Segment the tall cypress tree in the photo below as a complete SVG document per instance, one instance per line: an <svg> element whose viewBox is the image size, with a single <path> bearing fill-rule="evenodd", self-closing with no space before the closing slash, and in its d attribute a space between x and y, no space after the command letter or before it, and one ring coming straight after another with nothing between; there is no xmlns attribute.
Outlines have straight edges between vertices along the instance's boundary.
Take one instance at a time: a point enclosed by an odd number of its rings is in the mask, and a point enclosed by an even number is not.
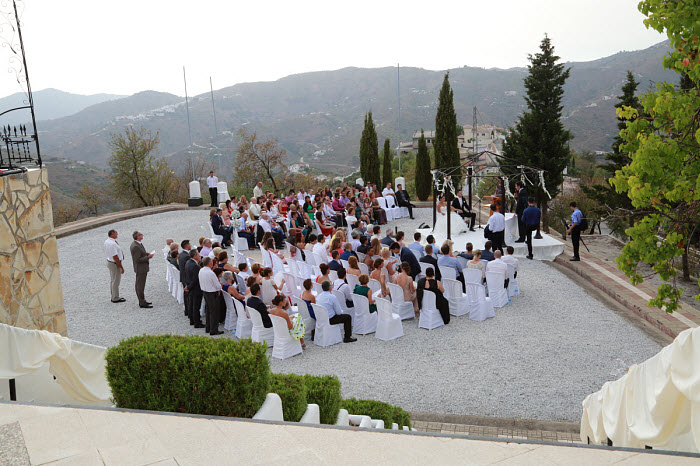
<svg viewBox="0 0 700 466"><path fill-rule="evenodd" d="M392 158L390 146L390 139L386 137L384 144L383 151L382 184L384 187L388 183L392 183Z"/></svg>
<svg viewBox="0 0 700 466"><path fill-rule="evenodd" d="M546 34L540 45L540 52L529 56L529 75L523 80L526 91L525 99L528 110L520 116L503 147L503 154L509 166L525 165L543 169L546 188L553 197L559 193L559 187L563 180L563 171L571 158L567 142L574 137L561 123L563 88L571 69L565 69L563 64L558 63L559 57L554 54L554 48ZM547 203L549 199L542 188L538 187L534 194L542 211L542 222L547 233L549 224Z"/></svg>
<svg viewBox="0 0 700 466"><path fill-rule="evenodd" d="M449 73L445 73L443 82L439 97L439 102L436 117L434 143L435 161L435 165L437 169L455 167L460 166L460 161L457 130L457 117L454 107L453 96L453 92L449 83ZM459 186L461 174L461 171L456 171L452 176L452 180L455 186Z"/></svg>
<svg viewBox="0 0 700 466"><path fill-rule="evenodd" d="M368 125L367 114L365 114L364 120L364 124L361 136L359 157L360 159L360 175L363 180L367 182L367 173L368 139Z"/></svg>
<svg viewBox="0 0 700 466"><path fill-rule="evenodd" d="M425 139L423 129L421 129L421 135L418 142L418 150L416 158L416 172L415 185L417 198L422 201L426 201L432 192L432 184L431 163L426 142Z"/></svg>
<svg viewBox="0 0 700 466"><path fill-rule="evenodd" d="M374 183L379 186L381 182L380 169L377 134L372 117L372 112L370 111L367 116L366 126L367 132L367 145L366 162L367 172L365 180L368 182Z"/></svg>
<svg viewBox="0 0 700 466"><path fill-rule="evenodd" d="M634 208L627 193L618 193L608 182L604 184L596 184L590 187L581 186L585 194L603 206L598 213L602 215L608 214L617 210L617 214L622 213L627 218L627 222L608 222L615 233L622 233L625 228L632 225L634 221L634 216L632 212ZM618 118L618 134L614 140L611 153L607 154L605 158L608 163L600 166L605 169L609 176L614 176L616 171L629 164L631 160L627 154L621 151L620 146L625 143L620 136L619 132L626 128L628 119ZM631 71L627 71L626 81L622 88L623 95L619 97L619 101L615 106L616 108L629 107L642 111L639 99L635 94L639 84Z"/></svg>

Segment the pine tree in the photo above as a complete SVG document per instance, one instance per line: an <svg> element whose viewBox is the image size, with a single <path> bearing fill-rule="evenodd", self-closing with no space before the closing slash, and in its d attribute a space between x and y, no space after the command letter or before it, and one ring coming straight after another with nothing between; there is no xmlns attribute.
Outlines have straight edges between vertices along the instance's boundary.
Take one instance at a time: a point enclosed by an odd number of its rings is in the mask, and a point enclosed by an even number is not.
<svg viewBox="0 0 700 466"><path fill-rule="evenodd" d="M379 186L381 182L379 156L377 135L372 116L371 110L365 117L365 127L362 134L360 154L361 162L361 175L365 183L373 183Z"/></svg>
<svg viewBox="0 0 700 466"><path fill-rule="evenodd" d="M460 161L457 130L457 119L454 107L453 96L453 92L449 83L449 73L446 73L443 82L439 97L439 102L436 116L434 144L433 144L435 155L435 166L439 169L456 167L460 165ZM458 170L452 174L452 180L456 187L460 185L461 171Z"/></svg>
<svg viewBox="0 0 700 466"><path fill-rule="evenodd" d="M634 215L630 214L634 209L627 193L618 193L608 182L604 184L596 184L590 187L582 185L582 189L587 196L601 204L602 208L599 214L604 215L614 213L617 217L621 214L628 221L620 222L608 222L615 233L623 233L625 228L632 225L634 221ZM620 146L625 143L620 136L619 132L626 128L628 120L618 116L618 134L615 138L612 147L612 153L607 154L605 158L608 163L601 166L610 176L614 176L616 171L629 164L631 160L627 154L620 151ZM618 108L629 107L640 110L641 106L639 99L635 94L639 85L631 71L627 71L626 81L622 88L623 95L619 97L619 102L614 106Z"/></svg>
<svg viewBox="0 0 700 466"><path fill-rule="evenodd" d="M561 122L563 87L570 74L570 69L565 69L563 64L557 63L559 57L554 54L554 48L546 34L540 45L540 52L529 56L529 73L525 80L527 111L520 116L503 147L503 155L509 166L526 165L544 170L545 187L554 198L559 192L559 187L564 179L562 173L571 158L568 143L573 137ZM538 188L533 194L542 210L542 221L546 233L549 224L547 204L548 197L542 188ZM518 172L511 170L511 175ZM504 172L509 171L503 167Z"/></svg>
<svg viewBox="0 0 700 466"><path fill-rule="evenodd" d="M392 156L390 146L390 139L386 138L384 143L383 152L383 159L382 184L384 187L388 183L393 183L392 178Z"/></svg>
<svg viewBox="0 0 700 466"><path fill-rule="evenodd" d="M416 158L416 170L415 186L417 198L422 201L426 201L430 195L432 190L432 185L431 162L427 146L424 135L423 129L421 129L421 135L418 142L418 150Z"/></svg>

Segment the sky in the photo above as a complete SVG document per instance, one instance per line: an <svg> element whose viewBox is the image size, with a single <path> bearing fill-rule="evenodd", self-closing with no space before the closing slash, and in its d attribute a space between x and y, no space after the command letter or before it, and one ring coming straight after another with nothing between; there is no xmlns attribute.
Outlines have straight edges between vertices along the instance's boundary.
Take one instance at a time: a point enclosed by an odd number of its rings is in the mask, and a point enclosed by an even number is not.
<svg viewBox="0 0 700 466"><path fill-rule="evenodd" d="M215 90L242 82L272 81L291 74L351 67L413 66L437 71L464 66L508 68L527 65L527 54L536 53L545 32L551 38L557 53L564 61L589 61L622 51L644 49L667 38L644 27L642 14L637 11L637 0L579 0L401 1L374 0L332 1L233 1L127 0L113 1L79 0L24 0L22 30L33 91L51 87L78 94L111 93L129 95L146 89L184 95L183 70L186 66L189 96L208 92L210 76ZM6 73L10 51L0 46L0 97L22 91L11 73ZM0 36L7 36L5 27Z"/></svg>

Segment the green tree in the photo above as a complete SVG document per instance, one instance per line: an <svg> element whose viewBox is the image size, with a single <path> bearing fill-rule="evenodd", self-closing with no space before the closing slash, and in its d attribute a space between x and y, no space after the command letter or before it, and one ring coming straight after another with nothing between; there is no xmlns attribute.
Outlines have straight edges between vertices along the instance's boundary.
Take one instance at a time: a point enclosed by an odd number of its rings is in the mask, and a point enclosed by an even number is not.
<svg viewBox="0 0 700 466"><path fill-rule="evenodd" d="M562 172L569 162L570 154L568 143L573 136L566 130L561 122L563 89L564 84L569 77L570 69L565 69L563 64L558 63L559 57L554 54L554 48L546 34L540 45L540 52L529 56L528 75L524 80L526 91L525 98L527 109L519 118L503 146L503 156L510 166L524 165L544 169L545 188L555 197L563 180ZM544 231L549 232L549 223L547 203L549 199L541 186L534 193L538 204L542 210L542 219ZM503 172L518 173L517 169L503 168Z"/></svg>
<svg viewBox="0 0 700 466"><path fill-rule="evenodd" d="M633 225L636 212L628 195L624 192L619 192L607 182L581 187L584 193L601 205L601 210L596 213L608 217L608 224L616 235L622 235L626 228ZM619 133L613 143L611 153L607 154L605 158L608 163L598 166L607 172L608 177L614 176L616 172L631 162L628 154L620 150L623 141ZM627 71L626 81L622 88L622 95L615 107L619 109L627 107L640 111L641 105L636 93L639 84L631 71ZM618 117L618 133L625 129L628 121L625 117Z"/></svg>
<svg viewBox="0 0 700 466"><path fill-rule="evenodd" d="M460 161L457 130L457 119L453 99L453 92L449 83L449 73L446 72L440 92L435 127L435 136L433 145L435 153L435 167L439 169L446 168L456 167L460 165ZM457 170L452 175L452 180L455 186L459 186L461 178L461 171Z"/></svg>
<svg viewBox="0 0 700 466"><path fill-rule="evenodd" d="M276 193L278 188L275 177L286 170L285 160L287 151L279 146L277 139L271 138L260 140L255 131L251 131L242 126L238 131L239 145L237 151L235 173L238 180L241 184L252 186L264 178L269 179Z"/></svg>
<svg viewBox="0 0 700 466"><path fill-rule="evenodd" d="M393 183L392 172L392 158L393 160L392 152L390 146L390 139L386 138L384 143L383 152L383 167L382 176L383 186L386 186L387 183Z"/></svg>
<svg viewBox="0 0 700 466"><path fill-rule="evenodd" d="M682 290L676 282L679 257L686 256L693 236L700 228L700 93L697 86L700 81L700 49L698 41L700 34L700 9L692 2L661 0L643 0L637 7L647 18L643 21L647 27L667 34L673 50L662 59L664 67L686 75L680 88L666 82L658 83L655 90L641 97L642 111L631 107L618 108L618 117L628 120L620 135L623 142L620 149L628 154L630 163L618 170L611 183L618 191L627 193L634 207L645 212L646 216L625 231L631 239L616 259L618 266L635 285L644 280L637 268L640 262L648 263L660 278L668 282L659 286L657 295L649 303L670 312L677 311Z"/></svg>
<svg viewBox="0 0 700 466"><path fill-rule="evenodd" d="M381 184L377 135L372 116L371 111L366 114L360 145L360 171L362 179L367 183Z"/></svg>
<svg viewBox="0 0 700 466"><path fill-rule="evenodd" d="M100 188L91 184L86 182L83 185L77 193L76 196L83 204L85 212L90 216L97 216L100 208L104 206L106 200Z"/></svg>
<svg viewBox="0 0 700 466"><path fill-rule="evenodd" d="M158 132L154 135L143 127L138 130L128 126L123 134L112 134L109 145L112 152L109 163L112 170L111 185L115 196L131 207L155 206L165 204L177 200L179 186L175 173L166 160L156 158L153 154L159 143Z"/></svg>
<svg viewBox="0 0 700 466"><path fill-rule="evenodd" d="M432 191L432 184L431 163L425 138L423 129L421 129L421 135L418 142L418 150L416 158L416 171L415 178L416 196L419 200L424 201L428 199Z"/></svg>

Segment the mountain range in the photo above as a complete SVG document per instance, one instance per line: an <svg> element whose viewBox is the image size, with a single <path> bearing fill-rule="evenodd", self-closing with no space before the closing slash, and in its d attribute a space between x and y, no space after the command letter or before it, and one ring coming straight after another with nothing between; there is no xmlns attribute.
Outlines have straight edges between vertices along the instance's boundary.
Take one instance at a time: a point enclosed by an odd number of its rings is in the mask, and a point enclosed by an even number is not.
<svg viewBox="0 0 700 466"><path fill-rule="evenodd" d="M230 167L234 162L236 142L235 132L242 124L256 130L262 136L275 137L287 151L289 163L302 161L328 173L345 174L357 169L360 136L365 112L372 110L380 145L387 136L396 148L397 126L397 68L354 68L297 74L271 82L243 83L213 91L216 114L216 132L210 93L189 98L192 147L189 140L185 99L176 95L152 91L141 92L128 97L111 99L86 107L74 114L40 122L38 126L43 152L48 156L73 159L104 167L109 159L109 138L112 133L122 132L127 125L142 126L160 135L160 155L170 157L176 164L185 154L194 153L207 158L222 153L225 166ZM667 41L646 49L620 53L593 61L566 63L572 72L565 86L564 107L564 124L575 134L571 146L574 150L608 151L616 132L614 107L628 69L633 72L640 83L639 93L646 91L657 81L678 82L678 75L662 68L661 59L670 49ZM527 68L487 69L464 66L448 71L459 124L472 124L474 106L479 124L487 123L506 128L511 126L525 108L523 79L527 74ZM400 69L401 141L410 141L414 131L421 129L433 130L439 91L445 72L406 67Z"/></svg>
<svg viewBox="0 0 700 466"><path fill-rule="evenodd" d="M47 88L39 91L33 92L33 96L36 118L39 120L47 120L60 118L74 114L90 106L111 100L123 98L123 95L105 94L83 95L70 93L51 88ZM27 105L27 97L25 93L17 93L1 98L0 99L0 108L3 112L8 109Z"/></svg>

